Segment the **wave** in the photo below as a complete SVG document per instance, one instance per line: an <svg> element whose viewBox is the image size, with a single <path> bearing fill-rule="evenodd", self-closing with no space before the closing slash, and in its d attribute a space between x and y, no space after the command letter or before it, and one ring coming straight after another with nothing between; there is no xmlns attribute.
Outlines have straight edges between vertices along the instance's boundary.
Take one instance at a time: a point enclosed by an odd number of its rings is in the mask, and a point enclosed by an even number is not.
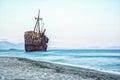
<svg viewBox="0 0 120 80"><path fill-rule="evenodd" d="M116 58L120 59L120 55L116 55L118 56L73 56L71 57L78 58Z"/></svg>
<svg viewBox="0 0 120 80"><path fill-rule="evenodd" d="M81 68L94 70L102 72L110 73L120 75L120 72L109 70L100 69L91 67L89 66L85 66L73 64L66 63L56 62L48 61L48 62L57 64L69 66Z"/></svg>

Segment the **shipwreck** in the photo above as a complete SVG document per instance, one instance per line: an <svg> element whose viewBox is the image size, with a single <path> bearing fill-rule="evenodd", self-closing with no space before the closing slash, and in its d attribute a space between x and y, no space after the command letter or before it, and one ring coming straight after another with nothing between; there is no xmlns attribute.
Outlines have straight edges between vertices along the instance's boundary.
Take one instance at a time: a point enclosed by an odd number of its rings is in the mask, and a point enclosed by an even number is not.
<svg viewBox="0 0 120 80"><path fill-rule="evenodd" d="M47 46L47 44L49 40L47 36L45 34L46 29L44 29L44 23L41 21L43 20L40 16L40 11L39 9L38 15L39 16L35 18L36 22L34 28L34 30L32 31L26 31L24 35L25 46L25 50L26 52L35 51L46 51L47 49L48 44Z"/></svg>

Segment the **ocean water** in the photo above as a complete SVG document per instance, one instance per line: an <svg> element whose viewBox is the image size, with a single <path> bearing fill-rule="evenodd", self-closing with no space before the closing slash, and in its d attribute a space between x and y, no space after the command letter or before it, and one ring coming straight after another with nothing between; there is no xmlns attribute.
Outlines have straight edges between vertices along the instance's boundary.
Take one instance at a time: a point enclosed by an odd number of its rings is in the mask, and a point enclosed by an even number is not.
<svg viewBox="0 0 120 80"><path fill-rule="evenodd" d="M120 74L120 50L49 50L46 52L26 52L23 50L0 50L0 57L4 56L13 57L20 57L27 58L39 61L43 61L56 63L61 64L70 65L74 66L87 68L92 69L105 71L109 72L113 72L118 73Z"/></svg>

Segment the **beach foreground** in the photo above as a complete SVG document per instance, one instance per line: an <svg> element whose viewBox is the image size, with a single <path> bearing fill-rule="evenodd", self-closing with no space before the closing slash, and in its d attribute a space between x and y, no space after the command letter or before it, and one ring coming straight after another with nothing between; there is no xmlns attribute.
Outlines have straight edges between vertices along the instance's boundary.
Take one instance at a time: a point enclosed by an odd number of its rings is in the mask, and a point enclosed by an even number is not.
<svg viewBox="0 0 120 80"><path fill-rule="evenodd" d="M0 57L0 80L120 80L120 75L108 73L97 71L89 69L75 67L62 65L58 64L48 63L49 62L36 61L24 58L10 57Z"/></svg>

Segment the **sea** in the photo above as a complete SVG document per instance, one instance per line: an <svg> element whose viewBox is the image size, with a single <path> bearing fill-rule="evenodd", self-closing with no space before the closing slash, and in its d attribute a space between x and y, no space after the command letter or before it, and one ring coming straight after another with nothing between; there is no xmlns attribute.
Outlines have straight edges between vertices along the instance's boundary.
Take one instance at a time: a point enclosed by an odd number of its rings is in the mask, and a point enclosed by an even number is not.
<svg viewBox="0 0 120 80"><path fill-rule="evenodd" d="M18 50L13 49L9 50L0 50L0 57L19 57L26 58L38 61L42 61L49 62L53 63L66 65L80 67L91 69L103 71L108 72L119 74L120 74L120 50L92 50L87 49L87 50L82 49L82 50L77 49L59 50L49 50L45 52L38 52L40 51L32 52L26 52L23 50Z"/></svg>

